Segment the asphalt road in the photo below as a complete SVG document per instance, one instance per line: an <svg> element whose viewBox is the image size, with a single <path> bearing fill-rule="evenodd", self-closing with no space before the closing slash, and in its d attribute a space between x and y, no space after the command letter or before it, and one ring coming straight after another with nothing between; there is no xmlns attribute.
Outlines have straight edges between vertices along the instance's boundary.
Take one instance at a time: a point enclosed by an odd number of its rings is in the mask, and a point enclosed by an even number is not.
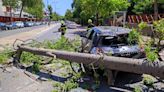
<svg viewBox="0 0 164 92"><path fill-rule="evenodd" d="M46 25L42 25L38 26L28 27L18 29L10 30L0 30L0 38L6 37L9 36L20 33L25 32L31 31L32 30L37 29L41 27L48 26Z"/></svg>
<svg viewBox="0 0 164 92"><path fill-rule="evenodd" d="M51 40L55 41L61 37L61 32L58 32L59 27L60 29L60 24L56 24L56 26L47 31L43 32L43 33L38 35L35 37L33 38L36 40L40 42L46 41L47 40ZM65 36L66 37L70 39L74 39L76 34L74 34L75 32L80 30L82 29L67 29ZM84 30L83 28L82 30Z"/></svg>
<svg viewBox="0 0 164 92"><path fill-rule="evenodd" d="M60 33L58 32L57 32L60 26L60 24L57 24L57 25L49 30L44 32L40 34L33 38L36 40L40 42L42 42L46 40L55 40L59 38L60 37Z"/></svg>

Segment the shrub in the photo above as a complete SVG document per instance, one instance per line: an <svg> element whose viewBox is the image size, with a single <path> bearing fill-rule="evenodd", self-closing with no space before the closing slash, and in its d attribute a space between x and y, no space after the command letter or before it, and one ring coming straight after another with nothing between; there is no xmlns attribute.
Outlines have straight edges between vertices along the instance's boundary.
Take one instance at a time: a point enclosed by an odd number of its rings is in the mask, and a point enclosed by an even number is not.
<svg viewBox="0 0 164 92"><path fill-rule="evenodd" d="M142 92L142 91L141 87L137 86L136 86L133 91L134 92Z"/></svg>
<svg viewBox="0 0 164 92"><path fill-rule="evenodd" d="M144 76L143 80L143 84L150 87L153 87L154 81L152 76L148 75L146 76Z"/></svg>
<svg viewBox="0 0 164 92"><path fill-rule="evenodd" d="M13 53L11 49L5 48L6 49L1 52L0 53L0 64L4 64L12 55Z"/></svg>

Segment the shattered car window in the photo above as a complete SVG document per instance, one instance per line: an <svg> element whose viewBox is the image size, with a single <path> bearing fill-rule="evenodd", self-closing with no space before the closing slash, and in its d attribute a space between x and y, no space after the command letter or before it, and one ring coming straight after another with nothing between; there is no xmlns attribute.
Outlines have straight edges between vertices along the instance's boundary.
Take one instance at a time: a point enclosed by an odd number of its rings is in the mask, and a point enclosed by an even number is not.
<svg viewBox="0 0 164 92"><path fill-rule="evenodd" d="M128 35L121 35L119 36L115 37L117 36L112 37L108 36L104 36L100 37L99 46L105 46L118 45L128 45L128 42L127 38L128 40Z"/></svg>

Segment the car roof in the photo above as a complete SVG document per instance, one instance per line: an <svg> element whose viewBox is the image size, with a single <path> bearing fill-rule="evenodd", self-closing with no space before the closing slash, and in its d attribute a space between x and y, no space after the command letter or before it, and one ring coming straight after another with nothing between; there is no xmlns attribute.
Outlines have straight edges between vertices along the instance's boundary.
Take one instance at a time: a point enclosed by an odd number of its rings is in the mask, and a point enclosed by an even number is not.
<svg viewBox="0 0 164 92"><path fill-rule="evenodd" d="M132 30L127 28L122 27L110 26L99 26L91 28L95 30L94 31L98 33L99 35L104 36L115 36L125 34L127 34Z"/></svg>

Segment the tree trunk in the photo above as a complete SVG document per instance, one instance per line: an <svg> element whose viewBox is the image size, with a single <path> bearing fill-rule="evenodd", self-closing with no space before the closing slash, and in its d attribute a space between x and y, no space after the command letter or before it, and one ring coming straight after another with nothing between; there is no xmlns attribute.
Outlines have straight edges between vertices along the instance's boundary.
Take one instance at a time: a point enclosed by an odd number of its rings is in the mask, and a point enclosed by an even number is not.
<svg viewBox="0 0 164 92"><path fill-rule="evenodd" d="M99 15L100 14L96 13L96 26L100 25L99 24Z"/></svg>
<svg viewBox="0 0 164 92"><path fill-rule="evenodd" d="M12 9L11 6L9 12L10 10L10 22L12 22Z"/></svg>
<svg viewBox="0 0 164 92"><path fill-rule="evenodd" d="M119 57L105 56L97 55L82 53L71 52L61 51L46 49L42 49L34 48L23 46L18 46L18 51L23 51L30 52L37 55L41 55L51 57L57 56L55 57L57 58L70 61L71 62L75 62L80 64L82 63L86 65L94 64L94 66L101 66L103 65L105 69L109 69L119 71L129 72L133 73L142 74L149 74L155 76L157 76L163 79L164 79L164 62L160 61L152 63L144 60L142 59L137 59L127 58ZM19 58L18 56L17 58Z"/></svg>
<svg viewBox="0 0 164 92"><path fill-rule="evenodd" d="M154 0L154 19L157 20L158 20L158 7L157 0Z"/></svg>
<svg viewBox="0 0 164 92"><path fill-rule="evenodd" d="M23 2L22 5L20 12L19 18L21 18L24 6Z"/></svg>

